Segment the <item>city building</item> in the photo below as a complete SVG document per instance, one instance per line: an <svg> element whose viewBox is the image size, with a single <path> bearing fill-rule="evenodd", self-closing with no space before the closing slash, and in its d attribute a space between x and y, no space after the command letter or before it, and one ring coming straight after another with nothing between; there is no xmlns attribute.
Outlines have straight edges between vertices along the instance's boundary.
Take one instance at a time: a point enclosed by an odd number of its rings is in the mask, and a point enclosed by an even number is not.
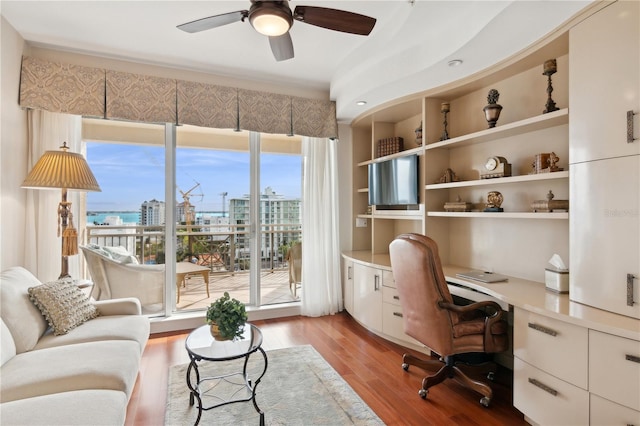
<svg viewBox="0 0 640 426"><path fill-rule="evenodd" d="M297 198L291 198L278 194L270 187L266 187L260 198L260 216L263 231L279 231L277 232L262 232L261 239L261 252L263 260L270 258L272 253L277 254L280 247L301 238L299 232L286 233L285 230L299 231L301 227L301 200ZM229 202L229 220L230 224L238 226L237 232L247 231L241 225L249 225L250 196L246 195L241 198L232 198ZM238 257L249 257L249 235L239 234L237 237Z"/></svg>
<svg viewBox="0 0 640 426"><path fill-rule="evenodd" d="M144 201L141 206L141 225L148 226L165 225L165 202L153 199L149 201Z"/></svg>

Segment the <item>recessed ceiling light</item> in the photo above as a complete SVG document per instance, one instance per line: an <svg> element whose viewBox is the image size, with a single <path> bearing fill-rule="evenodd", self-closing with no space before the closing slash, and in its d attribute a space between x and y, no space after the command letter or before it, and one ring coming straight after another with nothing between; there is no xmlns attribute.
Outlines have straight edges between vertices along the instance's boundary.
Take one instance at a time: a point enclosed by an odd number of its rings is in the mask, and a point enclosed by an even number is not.
<svg viewBox="0 0 640 426"><path fill-rule="evenodd" d="M463 62L463 60L459 59L449 60L448 65L451 67L456 67L462 64Z"/></svg>
<svg viewBox="0 0 640 426"><path fill-rule="evenodd" d="M364 101L360 100L362 101L358 101L357 100L356 105L360 106L363 106L367 104L367 103L368 102Z"/></svg>

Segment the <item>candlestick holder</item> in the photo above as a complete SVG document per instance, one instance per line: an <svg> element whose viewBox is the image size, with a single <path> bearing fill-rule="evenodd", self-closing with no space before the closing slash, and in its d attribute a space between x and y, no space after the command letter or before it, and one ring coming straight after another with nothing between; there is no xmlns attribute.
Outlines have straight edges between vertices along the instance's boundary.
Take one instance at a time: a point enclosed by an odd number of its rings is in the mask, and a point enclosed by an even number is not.
<svg viewBox="0 0 640 426"><path fill-rule="evenodd" d="M543 113L547 113L559 110L552 98L553 87L552 86L552 80L551 76L557 72L557 66L556 59L551 59L544 62L543 68L543 75L546 75L548 78L548 83L547 90L548 98Z"/></svg>
<svg viewBox="0 0 640 426"><path fill-rule="evenodd" d="M440 141L443 141L449 139L449 137L447 129L448 122L447 121L447 115L450 111L450 104L448 103L442 103L441 106L441 111L443 114L443 132L441 136Z"/></svg>

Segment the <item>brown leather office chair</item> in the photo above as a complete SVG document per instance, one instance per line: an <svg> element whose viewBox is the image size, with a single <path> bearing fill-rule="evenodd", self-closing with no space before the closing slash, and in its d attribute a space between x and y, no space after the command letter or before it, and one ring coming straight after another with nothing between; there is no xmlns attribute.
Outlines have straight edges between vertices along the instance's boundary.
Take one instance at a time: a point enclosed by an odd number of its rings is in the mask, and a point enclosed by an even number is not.
<svg viewBox="0 0 640 426"><path fill-rule="evenodd" d="M506 322L502 319L503 311L496 302L486 301L460 306L454 304L443 273L436 243L431 239L421 234L403 234L395 238L389 246L392 270L403 310L404 333L414 338L442 357L440 361L431 359L426 361L409 354L403 356L403 369L408 370L410 364L428 370L441 367L435 374L424 378L418 394L425 399L429 388L449 378L454 378L463 385L472 389L483 395L479 403L488 408L493 394L491 387L486 383L472 379L461 370L460 354L483 352L492 353L505 351L508 347L507 327ZM495 368L495 364L490 363L489 367Z"/></svg>

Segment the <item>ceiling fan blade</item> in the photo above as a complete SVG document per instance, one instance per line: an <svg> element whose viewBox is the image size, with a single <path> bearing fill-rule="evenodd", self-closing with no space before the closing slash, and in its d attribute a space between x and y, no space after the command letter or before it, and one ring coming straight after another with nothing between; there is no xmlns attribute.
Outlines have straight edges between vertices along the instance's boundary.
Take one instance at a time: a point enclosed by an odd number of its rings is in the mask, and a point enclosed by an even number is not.
<svg viewBox="0 0 640 426"><path fill-rule="evenodd" d="M189 33L194 33L218 27L239 21L241 21L248 16L248 11L243 10L207 17L187 23L176 26L179 29Z"/></svg>
<svg viewBox="0 0 640 426"><path fill-rule="evenodd" d="M372 31L377 19L351 12L334 9L310 6L297 6L293 15L294 19L309 24L332 30L361 35L367 35Z"/></svg>
<svg viewBox="0 0 640 426"><path fill-rule="evenodd" d="M287 33L279 36L270 36L269 41L273 54L275 58L278 62L290 59L294 57L294 51L291 37L288 31Z"/></svg>

